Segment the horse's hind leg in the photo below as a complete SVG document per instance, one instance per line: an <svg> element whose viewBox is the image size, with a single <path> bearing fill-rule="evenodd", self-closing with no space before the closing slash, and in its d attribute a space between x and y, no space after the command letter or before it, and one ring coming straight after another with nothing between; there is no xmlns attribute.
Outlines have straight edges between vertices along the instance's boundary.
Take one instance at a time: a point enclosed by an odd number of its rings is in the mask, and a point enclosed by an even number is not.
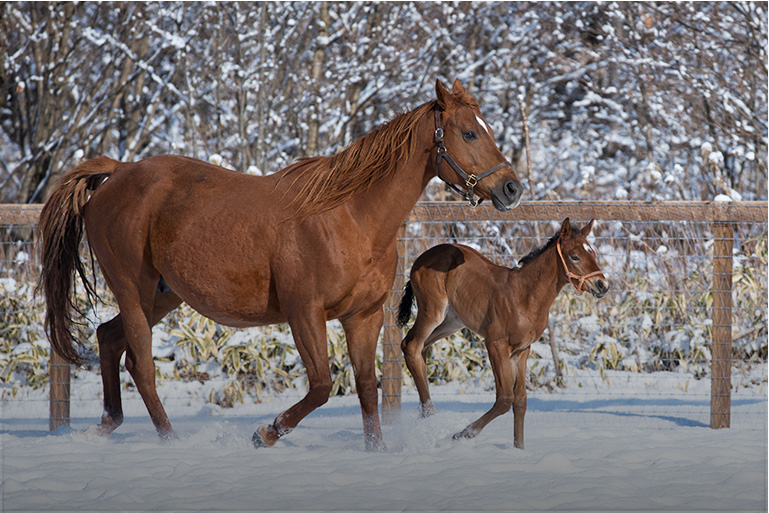
<svg viewBox="0 0 769 513"><path fill-rule="evenodd" d="M100 325L97 330L97 336L104 396L104 410L98 430L98 434L108 435L123 423L123 415L119 375L120 359L126 348L126 343L124 335L121 316L119 315L109 321Z"/></svg>
<svg viewBox="0 0 769 513"><path fill-rule="evenodd" d="M120 359L127 349L127 344L122 315L120 314L109 321L99 326L97 331L104 395L104 412L98 430L98 434L107 435L113 432L123 422L123 416L119 377ZM155 300L151 317L151 326L155 325L168 313L181 304L181 299L172 292L168 291L164 293L158 291L155 295ZM128 351L126 355L126 367L132 375L136 365L133 351Z"/></svg>

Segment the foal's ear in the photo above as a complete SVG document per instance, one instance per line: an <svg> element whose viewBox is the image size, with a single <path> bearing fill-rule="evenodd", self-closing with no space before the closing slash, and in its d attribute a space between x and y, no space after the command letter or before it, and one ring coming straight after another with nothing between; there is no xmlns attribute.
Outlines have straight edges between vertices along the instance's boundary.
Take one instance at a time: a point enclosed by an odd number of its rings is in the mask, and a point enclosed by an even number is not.
<svg viewBox="0 0 769 513"><path fill-rule="evenodd" d="M455 96L462 97L466 96L467 94L466 90L465 89L458 78L456 78L452 86L452 92Z"/></svg>
<svg viewBox="0 0 769 513"><path fill-rule="evenodd" d="M567 236L571 233L571 228L570 217L566 217L562 223L560 234L560 237L563 238Z"/></svg>
<svg viewBox="0 0 769 513"><path fill-rule="evenodd" d="M442 109L446 110L449 105L453 100L450 92L445 88L440 79L436 79L436 95L438 104Z"/></svg>
<svg viewBox="0 0 769 513"><path fill-rule="evenodd" d="M584 237L585 237L590 234L591 231L594 225L595 219L591 219L591 221L580 230L580 234Z"/></svg>

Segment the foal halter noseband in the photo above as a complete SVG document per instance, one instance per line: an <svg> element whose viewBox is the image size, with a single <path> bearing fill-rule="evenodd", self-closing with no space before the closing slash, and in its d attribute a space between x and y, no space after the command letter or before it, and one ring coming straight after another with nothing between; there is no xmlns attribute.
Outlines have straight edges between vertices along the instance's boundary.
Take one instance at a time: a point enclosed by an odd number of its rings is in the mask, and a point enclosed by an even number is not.
<svg viewBox="0 0 769 513"><path fill-rule="evenodd" d="M469 174L462 169L450 155L443 142L444 132L441 126L441 110L438 106L434 109L435 125L436 127L434 135L436 142L438 146L436 164L436 172L439 178L445 182L448 186L469 202L472 207L478 206L484 200L481 198L475 199L473 190L475 186L482 179L490 175L505 166L510 166L512 169L512 164L506 160L499 164L485 171L478 175L473 174ZM442 160L445 160L452 168L465 182L468 191L463 191L458 187L441 176L439 170L439 166Z"/></svg>
<svg viewBox="0 0 769 513"><path fill-rule="evenodd" d="M595 271L581 276L574 273L570 271L563 256L561 248L560 237L556 243L557 251L563 265L567 277L569 281L576 289L580 293L585 291L581 289L586 279L594 276L604 274L600 271ZM573 280L578 280L578 283L576 285Z"/></svg>

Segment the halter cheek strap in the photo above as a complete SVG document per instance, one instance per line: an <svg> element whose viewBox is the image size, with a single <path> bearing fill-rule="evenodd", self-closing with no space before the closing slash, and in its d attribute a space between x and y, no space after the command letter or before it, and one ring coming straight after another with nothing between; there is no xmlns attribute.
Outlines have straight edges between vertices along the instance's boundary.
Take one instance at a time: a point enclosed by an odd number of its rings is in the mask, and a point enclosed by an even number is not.
<svg viewBox="0 0 769 513"><path fill-rule="evenodd" d="M437 106L434 111L435 123L436 127L434 135L437 145L436 172L439 178L445 182L448 186L469 202L472 207L478 206L483 200L482 198L475 199L474 194L474 188L480 180L490 175L503 167L508 166L512 168L512 164L506 160L478 175L473 174L469 174L462 169L450 155L443 142L444 132L441 126L441 111ZM453 183L451 183L440 175L439 166L442 160L445 160L456 173L464 180L467 191L463 191Z"/></svg>
<svg viewBox="0 0 769 513"><path fill-rule="evenodd" d="M591 277L604 274L600 271L595 271L581 276L574 273L570 271L563 256L560 243L560 237L556 243L557 251L563 265L566 275L570 282L576 289L580 293L585 292L582 288L584 284L585 280ZM573 280L577 280L577 284L575 284Z"/></svg>

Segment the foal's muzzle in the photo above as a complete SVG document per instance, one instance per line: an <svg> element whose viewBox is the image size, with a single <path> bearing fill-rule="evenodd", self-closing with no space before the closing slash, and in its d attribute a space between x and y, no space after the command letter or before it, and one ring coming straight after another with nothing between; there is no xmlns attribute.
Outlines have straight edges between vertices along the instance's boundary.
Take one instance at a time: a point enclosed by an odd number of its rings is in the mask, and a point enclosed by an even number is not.
<svg viewBox="0 0 769 513"><path fill-rule="evenodd" d="M589 283L590 286L589 291L594 297L599 299L605 296L608 292L610 287L608 281L599 278Z"/></svg>

